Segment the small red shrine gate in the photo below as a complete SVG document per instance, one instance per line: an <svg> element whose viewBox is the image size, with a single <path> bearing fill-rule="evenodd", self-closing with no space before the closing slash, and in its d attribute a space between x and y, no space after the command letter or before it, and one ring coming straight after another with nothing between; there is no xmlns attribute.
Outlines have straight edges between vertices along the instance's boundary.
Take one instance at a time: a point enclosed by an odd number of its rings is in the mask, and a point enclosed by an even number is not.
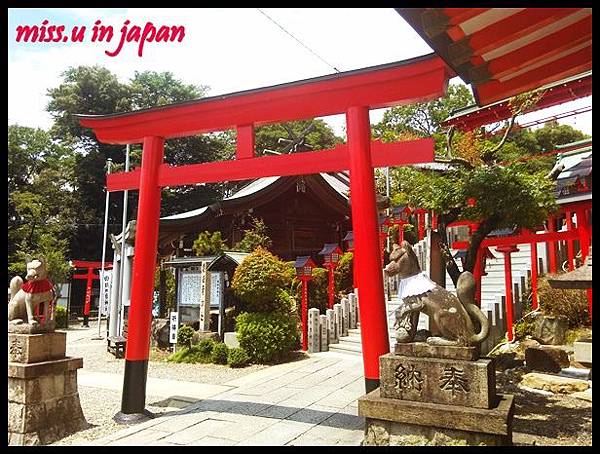
<svg viewBox="0 0 600 454"><path fill-rule="evenodd" d="M72 279L86 280L86 289L84 307L83 316L88 318L91 308L91 296L93 280L99 280L100 278L98 274L94 274L94 269L102 269L102 262L83 261L79 260L72 260L72 266L76 269L87 269L87 274L76 274L71 276ZM105 269L112 269L112 262L105 262Z"/></svg>
<svg viewBox="0 0 600 454"><path fill-rule="evenodd" d="M130 420L144 415L152 304L153 277L156 264L161 187L278 176L349 170L356 267L360 279L359 296L365 380L367 393L379 386L379 356L389 352L389 346L379 244L373 168L433 161L434 154L433 139L392 143L370 142L369 109L426 101L442 96L453 73L439 57L428 55L409 60L290 83L128 113L98 116L79 115L81 125L93 129L99 141L114 144L144 143L141 169L125 173L114 173L107 176L107 190L140 189L137 219L136 252L134 261L121 417ZM340 145L332 149L277 156L255 157L254 126L331 115L345 113L347 124L347 145ZM237 130L237 149L236 160L173 167L162 162L165 139L230 129Z"/></svg>

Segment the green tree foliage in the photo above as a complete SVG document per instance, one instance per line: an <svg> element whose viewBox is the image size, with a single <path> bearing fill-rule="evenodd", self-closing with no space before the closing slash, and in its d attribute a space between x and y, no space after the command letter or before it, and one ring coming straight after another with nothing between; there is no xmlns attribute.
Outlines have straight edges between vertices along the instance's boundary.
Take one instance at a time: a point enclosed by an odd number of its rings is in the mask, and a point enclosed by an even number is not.
<svg viewBox="0 0 600 454"><path fill-rule="evenodd" d="M249 253L253 251L258 247L261 247L268 250L272 245L272 241L267 234L267 227L262 219L251 217L251 227L245 230L242 240L235 245L234 249Z"/></svg>
<svg viewBox="0 0 600 454"><path fill-rule="evenodd" d="M75 198L71 184L73 177L74 154L70 149L53 141L48 133L40 129L10 125L8 133L8 251L9 273L24 273L25 263L30 258L41 257L45 259L52 279L56 282L62 282L68 275L68 240L74 231L74 225L77 213L74 203Z"/></svg>
<svg viewBox="0 0 600 454"><path fill-rule="evenodd" d="M213 348L211 354L211 362L215 364L227 364L228 356L229 352L229 348L226 344L222 343L216 343Z"/></svg>
<svg viewBox="0 0 600 454"><path fill-rule="evenodd" d="M235 294L240 300L242 304L241 310L252 312L289 312L290 308L285 293L290 287L289 274L285 263L265 249L259 247L249 254L236 269L232 281L232 288Z"/></svg>
<svg viewBox="0 0 600 454"><path fill-rule="evenodd" d="M108 157L115 163L114 172L123 169L126 147L99 143L91 130L80 126L74 114L111 114L200 98L205 95L206 87L186 84L176 78L169 72L158 73L152 71L136 72L131 80L122 82L107 69L97 66L80 66L69 69L62 74L62 81L58 86L48 91L50 101L47 108L55 121L51 131L53 137L76 150L74 166L74 177L71 182L77 200L72 206L79 206L77 228L71 238L70 249L77 252L77 258L95 260L100 259L104 210L105 164ZM226 158L234 153L235 147L234 134L228 132L168 140L165 144L165 163L176 165L203 162ZM166 189L162 191L161 212L163 216L193 209L209 204L220 198L227 185L219 184ZM122 197L111 197L109 223L112 233L119 233L121 224ZM141 147L137 145L131 147L131 168L140 164ZM136 216L137 196L130 193L129 206L129 218Z"/></svg>
<svg viewBox="0 0 600 454"><path fill-rule="evenodd" d="M433 136L436 140L436 152L442 153L443 149L444 137L440 123L450 116L452 112L474 104L474 99L469 88L462 85L449 85L446 96L429 102L393 107L385 112L381 122L373 126L372 134L374 138L380 139L386 142Z"/></svg>
<svg viewBox="0 0 600 454"><path fill-rule="evenodd" d="M166 269L162 270L158 266L155 271L154 280L154 291L160 292L160 277L162 272L165 282L164 308L161 307L161 311L160 316L162 317L166 316L169 310L175 308L176 304L176 295L175 278L174 274L170 269Z"/></svg>
<svg viewBox="0 0 600 454"><path fill-rule="evenodd" d="M285 354L293 350L299 346L299 319L295 316L278 312L270 313L253 313L243 312L236 318L236 327L237 337L241 347L246 351L253 362L266 363L279 360Z"/></svg>
<svg viewBox="0 0 600 454"><path fill-rule="evenodd" d="M220 231L212 232L205 231L200 233L194 242L192 248L194 252L197 256L211 256L220 254L226 247L226 243L222 240Z"/></svg>
<svg viewBox="0 0 600 454"><path fill-rule="evenodd" d="M310 120L302 120L276 124L267 125L256 128L255 133L255 143L258 156L264 154L265 149L277 152L298 152L330 148L334 147L336 143L341 143L342 139L336 136L332 129L322 119L314 119ZM298 145L292 146L290 141L295 141ZM310 127L303 140L303 134Z"/></svg>
<svg viewBox="0 0 600 454"><path fill-rule="evenodd" d="M180 326L177 332L177 344L186 347L191 347L193 337L194 333L194 329L188 325Z"/></svg>
<svg viewBox="0 0 600 454"><path fill-rule="evenodd" d="M324 268L316 267L312 269L312 278L308 285L308 308L318 308L321 314L325 314L325 312L328 307L328 270Z"/></svg>
<svg viewBox="0 0 600 454"><path fill-rule="evenodd" d="M473 271L477 250L482 240L493 230L506 227L519 227L534 229L540 226L549 213L555 210L554 185L546 176L556 158L526 160L554 147L564 141L580 140L582 134L569 127L548 124L535 131L521 131L506 134L507 140L503 141L504 134L490 135L481 130L467 133L457 133L453 136L451 154L446 145L446 137L439 124L455 109L469 104L472 100L465 87L450 86L446 96L438 100L428 103L391 109L380 123L374 126L374 135L384 138L392 138L403 133L416 134L420 136L432 135L436 141L436 154L447 157L449 169L443 172L410 168L395 168L391 170L391 186L392 204L403 204L433 210L437 213L442 248L449 273L455 283L460 272L451 256L445 233L445 226L457 220L476 220L480 222L479 227L472 236L465 263L465 270ZM536 102L538 94L526 94L510 101L514 115ZM384 186L381 181L377 184L382 191ZM474 206L468 203L474 199Z"/></svg>
<svg viewBox="0 0 600 454"><path fill-rule="evenodd" d="M342 255L338 264L334 271L337 293L343 297L354 291L353 278L353 252L347 252Z"/></svg>

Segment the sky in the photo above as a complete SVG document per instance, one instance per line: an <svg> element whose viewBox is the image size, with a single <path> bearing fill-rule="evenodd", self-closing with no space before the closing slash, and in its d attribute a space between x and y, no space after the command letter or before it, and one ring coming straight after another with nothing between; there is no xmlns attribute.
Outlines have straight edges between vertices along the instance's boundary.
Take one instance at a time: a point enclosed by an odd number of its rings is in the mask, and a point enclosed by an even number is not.
<svg viewBox="0 0 600 454"><path fill-rule="evenodd" d="M185 83L209 86L207 95L212 96L330 74L337 70L344 71L413 58L433 51L393 8L362 9L320 9L266 8L261 10L297 38L303 45L287 34L256 8L218 9L76 9L54 8L50 9L9 9L8 78L8 123L47 129L52 125L52 117L44 110L48 102L47 90L60 85L62 72L72 66L87 65L103 65L125 83L137 71L169 71ZM150 21L157 27L185 26L185 36L181 42L148 42L144 45L142 57L138 57L138 46L136 42L125 43L121 51L114 57L107 56L105 51L114 52L121 37L121 30L126 20L130 21L128 31L136 24L142 28ZM45 19L48 27L63 25L68 32L75 26L86 26L86 35L82 42L16 42L16 28L20 25L41 25ZM592 106L590 97L522 116L520 122L526 122L585 106ZM110 42L92 42L92 28L97 20L114 27L114 36ZM591 111L559 121L573 126L591 135ZM344 136L344 116L339 115L325 118L339 136ZM371 123L381 121L384 110L371 111ZM450 83L462 83L458 77Z"/></svg>

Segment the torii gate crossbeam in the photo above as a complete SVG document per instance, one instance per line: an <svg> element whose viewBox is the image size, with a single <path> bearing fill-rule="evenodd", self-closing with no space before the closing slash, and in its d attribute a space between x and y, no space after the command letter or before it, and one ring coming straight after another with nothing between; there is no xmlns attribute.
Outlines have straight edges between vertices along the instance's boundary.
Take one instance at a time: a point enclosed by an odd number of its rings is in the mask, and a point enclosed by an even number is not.
<svg viewBox="0 0 600 454"><path fill-rule="evenodd" d="M111 190L139 187L136 242L136 255L134 260L123 394L120 418L130 421L145 415L145 393L149 348L154 270L156 261L161 192L161 187L204 181L218 181L253 178L269 175L295 175L349 169L356 270L360 277L359 304L366 390L370 392L379 386L379 356L389 353L389 344L379 245L373 167L379 165L387 166L429 161L433 160L433 142L429 140L402 144L372 144L370 138L369 109L427 101L442 96L453 73L439 57L433 54L413 59L296 82L128 113L99 116L79 115L81 125L93 129L99 141L114 144L143 143L142 164L138 173L112 174L106 181ZM258 125L332 115L341 113L346 115L348 144L332 150L271 157L255 157L254 142L254 127ZM237 129L237 160L199 164L174 168L163 164L164 141L168 139L231 128Z"/></svg>

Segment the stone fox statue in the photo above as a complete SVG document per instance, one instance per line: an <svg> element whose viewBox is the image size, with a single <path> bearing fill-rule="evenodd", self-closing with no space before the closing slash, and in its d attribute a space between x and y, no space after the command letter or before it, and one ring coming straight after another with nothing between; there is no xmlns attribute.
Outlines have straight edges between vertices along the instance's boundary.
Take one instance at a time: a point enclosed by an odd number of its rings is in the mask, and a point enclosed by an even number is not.
<svg viewBox="0 0 600 454"><path fill-rule="evenodd" d="M475 304L475 281L471 272L463 272L460 276L457 283L457 297L422 274L417 257L409 243L403 241L401 246L394 244L390 257L390 262L385 269L386 275L390 276L399 275L402 279L400 284L399 295L403 302L396 312L396 332L397 342L401 343L412 342L415 336L420 311L425 313L438 329L441 335L427 338L426 342L431 345L464 346L474 346L482 342L487 336L489 332L489 322L485 316ZM475 332L475 320L481 327L478 333Z"/></svg>
<svg viewBox="0 0 600 454"><path fill-rule="evenodd" d="M45 263L40 260L33 260L27 264L26 284L19 276L14 277L10 283L11 299L8 306L9 320L10 324L20 324L27 323L30 325L37 325L38 321L34 319L35 309L42 303L50 304L54 299L54 291L52 283L48 280Z"/></svg>

